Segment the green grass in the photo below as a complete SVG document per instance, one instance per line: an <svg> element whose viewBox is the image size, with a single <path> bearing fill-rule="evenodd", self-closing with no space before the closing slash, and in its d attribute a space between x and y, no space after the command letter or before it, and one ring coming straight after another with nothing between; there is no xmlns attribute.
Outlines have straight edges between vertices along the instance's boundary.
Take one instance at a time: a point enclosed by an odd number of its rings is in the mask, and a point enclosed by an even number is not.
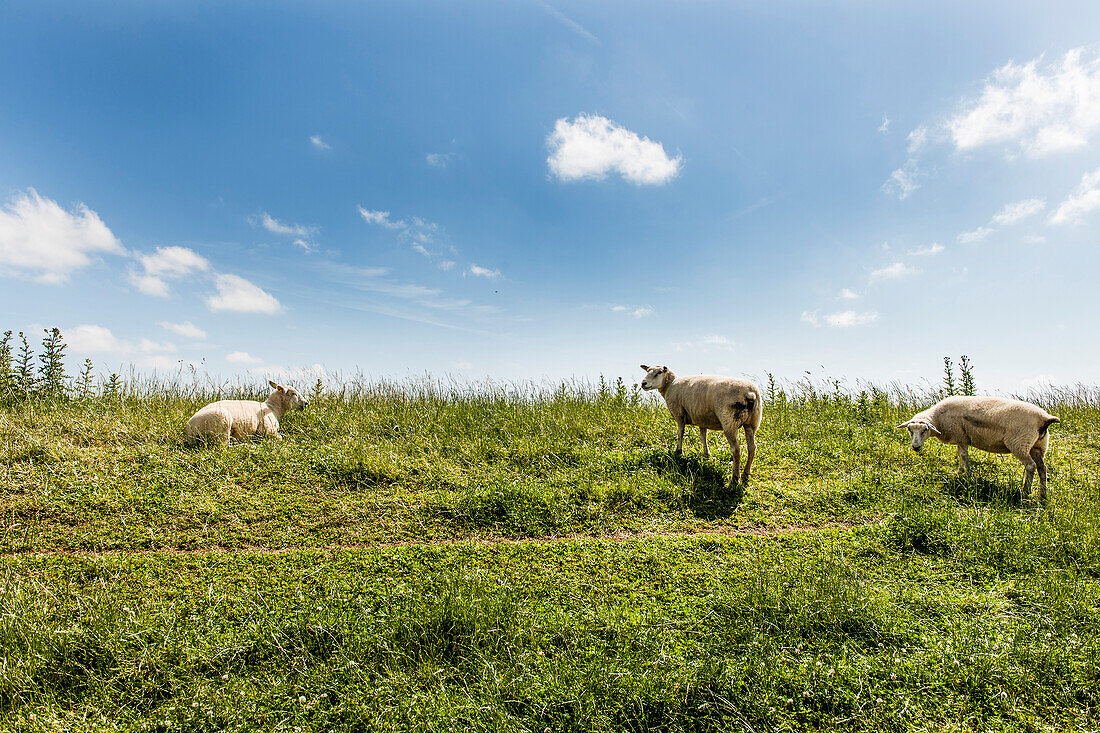
<svg viewBox="0 0 1100 733"><path fill-rule="evenodd" d="M729 489L729 451L720 435L703 461L696 432L681 459L671 455L675 427L660 403L626 391L409 385L344 386L284 421L285 440L187 450L180 439L187 416L215 395L147 387L114 400L15 403L0 409L0 730L492 730L1095 730L1100 728L1100 402L1090 390L1045 394L1045 406L1064 420L1052 433L1050 502L1044 507L1016 501L1023 470L1011 459L974 453L974 475L958 477L953 449L937 443L915 455L896 424L927 404L927 397L897 389L862 399L802 389L767 402L753 479L743 494Z"/></svg>

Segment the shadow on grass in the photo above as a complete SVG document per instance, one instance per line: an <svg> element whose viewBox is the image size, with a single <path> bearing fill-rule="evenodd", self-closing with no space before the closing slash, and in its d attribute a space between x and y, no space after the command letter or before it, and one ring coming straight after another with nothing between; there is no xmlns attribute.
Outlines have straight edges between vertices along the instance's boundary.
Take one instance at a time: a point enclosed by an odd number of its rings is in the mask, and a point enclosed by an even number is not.
<svg viewBox="0 0 1100 733"><path fill-rule="evenodd" d="M731 485L724 473L718 466L697 456L678 455L664 451L653 451L639 458L637 467L651 469L671 483L683 485L686 490L678 497L663 497L688 508L697 518L709 520L729 517L742 501L744 490L740 483ZM732 464L728 470L733 470Z"/></svg>
<svg viewBox="0 0 1100 733"><path fill-rule="evenodd" d="M1022 507L1019 491L1021 487L1017 482L996 480L985 475L979 470L972 470L968 473L956 473L945 477L942 481L941 486L944 493L952 497L961 505L970 506L977 504L988 504L1007 507Z"/></svg>

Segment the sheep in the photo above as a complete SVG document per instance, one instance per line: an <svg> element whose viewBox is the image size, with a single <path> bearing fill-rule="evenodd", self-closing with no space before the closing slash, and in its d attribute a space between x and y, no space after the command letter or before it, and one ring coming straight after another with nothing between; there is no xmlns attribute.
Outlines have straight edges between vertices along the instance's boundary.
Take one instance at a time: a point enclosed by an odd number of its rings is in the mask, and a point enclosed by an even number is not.
<svg viewBox="0 0 1100 733"><path fill-rule="evenodd" d="M896 427L910 430L912 450L919 451L929 435L933 435L943 443L957 446L960 470L964 472L969 470L968 447L972 446L984 451L1001 454L1010 453L1025 466L1025 482L1020 494L1021 501L1029 496L1035 470L1039 472L1039 501L1046 499L1047 471L1045 459L1049 438L1048 428L1061 420L1037 406L1020 400L991 397L953 396L945 399Z"/></svg>
<svg viewBox="0 0 1100 733"><path fill-rule="evenodd" d="M204 438L212 438L228 443L231 439L246 440L257 437L270 436L282 440L278 432L280 420L286 411L294 409L304 409L309 402L293 388L286 388L269 380L273 392L264 403L248 400L222 400L207 405L196 412L188 421L185 433L185 444L194 445Z"/></svg>
<svg viewBox="0 0 1100 733"><path fill-rule="evenodd" d="M738 427L744 429L747 447L747 458L741 477L741 484L747 484L756 450L755 434L762 420L762 405L759 388L751 381L717 375L697 375L678 377L665 366L640 366L647 373L640 384L644 390L657 389L665 400L667 408L677 424L677 436L676 455L681 455L685 425L698 425L705 457L709 457L707 430L722 430L730 445L734 470L730 486L737 483L740 460L740 447L737 434Z"/></svg>

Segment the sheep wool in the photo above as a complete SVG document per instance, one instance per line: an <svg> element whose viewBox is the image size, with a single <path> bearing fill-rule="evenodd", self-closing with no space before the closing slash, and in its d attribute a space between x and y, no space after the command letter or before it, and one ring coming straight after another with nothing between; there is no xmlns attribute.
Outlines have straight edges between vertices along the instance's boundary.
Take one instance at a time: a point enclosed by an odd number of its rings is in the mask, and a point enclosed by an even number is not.
<svg viewBox="0 0 1100 733"><path fill-rule="evenodd" d="M979 396L955 396L946 398L897 427L909 429L911 436L911 447L918 451L931 434L943 443L956 446L961 470L965 472L969 469L968 448L972 446L986 452L1014 455L1025 466L1025 480L1021 493L1021 500L1030 495L1034 473L1038 470L1040 482L1039 501L1045 500L1047 488L1047 472L1045 457L1049 442L1049 427L1061 420L1036 405L1016 399Z"/></svg>
<svg viewBox="0 0 1100 733"><path fill-rule="evenodd" d="M285 388L269 380L273 391L265 402L246 400L222 400L207 405L196 412L188 421L185 433L185 444L194 445L204 439L214 439L220 442L227 443L234 439L242 441L260 437L272 437L282 440L278 433L280 421L286 411L305 408L309 403L294 388Z"/></svg>
<svg viewBox="0 0 1100 733"><path fill-rule="evenodd" d="M722 430L730 445L734 470L731 485L737 483L740 460L740 448L737 432L739 428L744 430L747 449L747 458L741 477L741 484L747 484L755 454L755 433L762 421L762 404L760 389L752 381L717 375L697 375L678 377L665 366L641 366L647 373L641 385L644 390L657 389L665 400L667 408L677 424L677 440L676 453L681 454L685 425L699 426L704 458L710 456L706 430Z"/></svg>

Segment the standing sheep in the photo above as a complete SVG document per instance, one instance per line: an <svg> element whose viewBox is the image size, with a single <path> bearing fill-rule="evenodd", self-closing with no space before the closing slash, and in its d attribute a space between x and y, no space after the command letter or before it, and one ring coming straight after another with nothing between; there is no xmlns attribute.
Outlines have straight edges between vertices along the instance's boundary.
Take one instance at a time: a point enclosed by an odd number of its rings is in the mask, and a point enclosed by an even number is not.
<svg viewBox="0 0 1100 733"><path fill-rule="evenodd" d="M1020 400L992 397L953 396L943 400L896 427L909 429L912 438L911 447L918 452L930 434L944 443L957 446L960 468L964 472L969 470L968 451L969 445L988 452L1013 455L1025 466L1025 482L1020 495L1022 500L1030 494L1034 474L1037 467L1039 474L1039 500L1046 499L1047 473L1045 458L1049 440L1048 428L1061 420L1037 406Z"/></svg>
<svg viewBox="0 0 1100 733"><path fill-rule="evenodd" d="M740 460L740 448L737 435L738 428L744 428L747 447L747 458L741 477L741 484L747 484L755 452L755 433L762 420L762 405L759 388L752 381L716 375L697 375L678 377L665 366L640 366L647 373L640 384L644 390L657 389L665 400L667 408L677 424L677 438L676 455L681 454L685 425L697 425L700 430L704 457L709 457L707 430L722 430L730 445L734 469L731 486L737 483Z"/></svg>
<svg viewBox="0 0 1100 733"><path fill-rule="evenodd" d="M265 402L246 400L223 400L212 403L200 409L188 421L185 433L185 444L194 445L204 438L213 438L227 443L232 439L243 441L258 437L269 436L281 439L278 433L280 420L286 411L294 409L304 409L309 402L293 388L286 388L269 380L269 384L274 390Z"/></svg>

